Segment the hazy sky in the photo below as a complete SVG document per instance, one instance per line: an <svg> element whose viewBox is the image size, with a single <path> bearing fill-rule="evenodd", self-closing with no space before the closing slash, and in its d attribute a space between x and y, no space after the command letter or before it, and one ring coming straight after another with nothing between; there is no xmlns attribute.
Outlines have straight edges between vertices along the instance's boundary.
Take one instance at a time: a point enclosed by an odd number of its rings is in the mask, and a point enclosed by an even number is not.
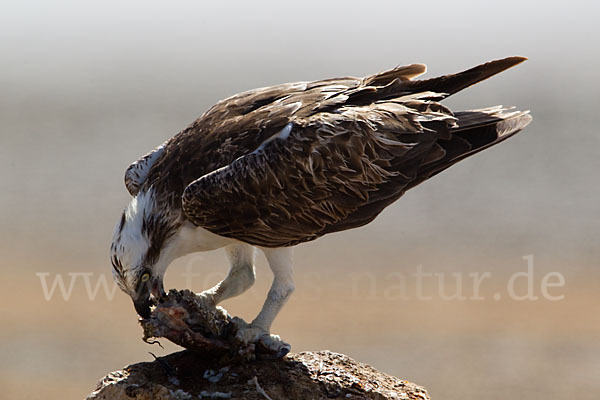
<svg viewBox="0 0 600 400"><path fill-rule="evenodd" d="M91 260L99 267L104 261L114 223L129 198L121 181L125 168L135 159L180 130L219 99L249 88L291 81L373 73L400 64L423 62L429 64L428 76L457 71L491 59L514 55L527 55L530 61L449 99L448 104L457 109L505 104L533 110L534 123L513 139L460 164L414 190L383 214L366 233L350 232L346 238L365 241L397 236L406 244L428 240L453 243L461 240L484 246L516 247L517 254L528 251L595 259L599 220L598 155L600 140L596 129L598 52L598 5L593 2L471 2L256 2L156 2L4 1L0 15L0 115L1 251L15 259L25 252L52 249L54 262ZM333 245L337 239L322 239Z"/></svg>

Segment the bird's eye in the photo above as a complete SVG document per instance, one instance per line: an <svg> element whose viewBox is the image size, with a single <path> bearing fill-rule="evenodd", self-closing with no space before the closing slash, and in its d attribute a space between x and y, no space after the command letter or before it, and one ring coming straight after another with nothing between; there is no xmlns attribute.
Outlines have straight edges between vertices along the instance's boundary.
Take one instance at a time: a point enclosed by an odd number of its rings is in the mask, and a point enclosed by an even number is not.
<svg viewBox="0 0 600 400"><path fill-rule="evenodd" d="M141 276L141 281L143 282L147 282L150 278L150 274L147 272L145 273Z"/></svg>

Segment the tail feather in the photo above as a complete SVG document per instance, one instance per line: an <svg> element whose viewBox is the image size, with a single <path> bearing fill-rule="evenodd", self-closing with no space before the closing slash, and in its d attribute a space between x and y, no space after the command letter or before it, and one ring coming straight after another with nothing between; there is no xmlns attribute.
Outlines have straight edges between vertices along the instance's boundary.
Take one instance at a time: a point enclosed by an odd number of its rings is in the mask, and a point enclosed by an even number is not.
<svg viewBox="0 0 600 400"><path fill-rule="evenodd" d="M426 71L426 66L422 64L416 64L400 67L363 78L363 86L345 93L347 95L346 104L359 105L364 105L383 100L404 99L408 96L418 96L422 98L426 97L432 100L440 100L463 89L475 84L522 62L527 59L523 57L516 56L488 62L459 73L423 80L411 80Z"/></svg>
<svg viewBox="0 0 600 400"><path fill-rule="evenodd" d="M394 69L382 72L363 78L363 85L366 86L379 85L384 86L397 79L401 81L407 81L423 74L426 72L427 68L424 64L412 64L410 65L402 66L394 68Z"/></svg>
<svg viewBox="0 0 600 400"><path fill-rule="evenodd" d="M436 144L443 150L443 155L422 166L418 174L419 178L411 187L439 173L465 158L507 139L517 133L528 125L532 119L528 111L516 111L498 106L479 110L463 111L455 113L457 120L457 126L451 130L450 140L438 140Z"/></svg>
<svg viewBox="0 0 600 400"><path fill-rule="evenodd" d="M411 92L428 91L451 95L466 88L527 60L526 57L515 56L497 60L491 61L458 73L425 80L407 81L403 82L403 86L410 89Z"/></svg>
<svg viewBox="0 0 600 400"><path fill-rule="evenodd" d="M527 126L533 120L528 111L515 111L511 108L498 106L476 110L453 112L449 110L443 110L456 118L456 124L450 127L437 121L421 121L424 128L437 134L426 154L406 160L398 160L397 170L409 171L412 181L406 184L406 174L399 174L399 183L394 187L394 179L385 190L370 193L369 201L360 207L344 220L327 227L322 233L335 232L361 226L370 222L386 207L398 199L408 190L464 159L509 138ZM411 65L364 78L364 82L369 86L356 90L348 95L347 104L357 105L370 104L380 100L395 101L401 103L413 100L429 100L433 102L424 103L428 107L442 107L437 101L501 72L526 60L526 57L511 57L489 62L459 73L426 80L409 80L426 69L421 65Z"/></svg>

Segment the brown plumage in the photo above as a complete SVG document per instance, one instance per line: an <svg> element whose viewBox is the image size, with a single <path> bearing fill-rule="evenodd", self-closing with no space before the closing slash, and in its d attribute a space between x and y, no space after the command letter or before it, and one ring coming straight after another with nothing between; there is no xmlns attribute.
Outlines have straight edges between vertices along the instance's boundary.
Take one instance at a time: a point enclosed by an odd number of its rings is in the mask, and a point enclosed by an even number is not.
<svg viewBox="0 0 600 400"><path fill-rule="evenodd" d="M163 146L133 164L126 173L126 184L132 196L151 187L173 211L214 233L259 246L270 247L288 246L315 239L327 233L358 227L370 222L386 207L411 188L464 158L502 141L525 127L532 119L526 112L512 111L499 107L454 113L438 102L446 97L525 60L520 56L487 63L460 73L427 80L410 80L426 71L424 65L414 64L363 78L344 78L286 84L244 92L219 102L187 128L167 141Z"/></svg>

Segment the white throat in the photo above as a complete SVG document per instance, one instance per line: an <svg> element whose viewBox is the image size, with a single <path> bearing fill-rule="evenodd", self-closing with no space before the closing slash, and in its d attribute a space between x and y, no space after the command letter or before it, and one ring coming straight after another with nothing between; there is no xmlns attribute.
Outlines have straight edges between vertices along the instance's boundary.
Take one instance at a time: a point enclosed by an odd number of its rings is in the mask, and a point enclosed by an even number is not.
<svg viewBox="0 0 600 400"><path fill-rule="evenodd" d="M177 258L196 252L214 250L236 242L236 240L217 235L188 221L177 227L175 232L170 234L163 243L157 258L150 264L144 259L153 243L151 220L157 228L157 221L175 221L181 218L181 214L166 209L157 203L153 187L147 191L141 192L131 201L124 214L124 221L116 227L113 242L113 253L123 266L124 272L128 282L123 282L125 287L133 287L132 277L137 275L138 269L150 267L157 275L163 277L169 265Z"/></svg>

